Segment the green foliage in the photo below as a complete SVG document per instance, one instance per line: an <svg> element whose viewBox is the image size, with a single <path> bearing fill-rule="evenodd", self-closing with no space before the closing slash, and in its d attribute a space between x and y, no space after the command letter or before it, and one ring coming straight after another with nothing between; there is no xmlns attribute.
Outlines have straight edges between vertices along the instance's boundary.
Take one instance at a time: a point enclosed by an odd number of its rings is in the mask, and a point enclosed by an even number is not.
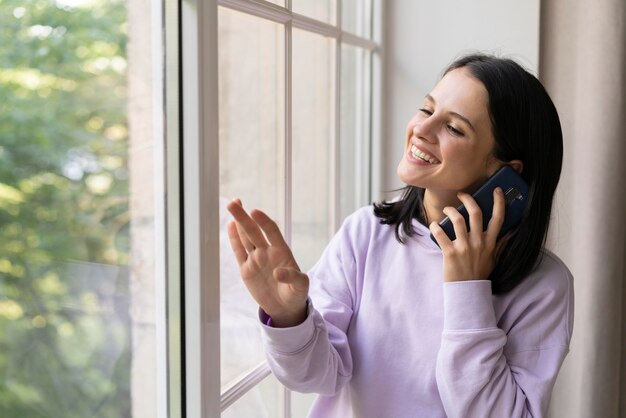
<svg viewBox="0 0 626 418"><path fill-rule="evenodd" d="M0 0L0 170L0 418L57 417L130 417L130 332L128 324L128 268L129 249L127 101L126 82L126 2L122 0Z"/></svg>

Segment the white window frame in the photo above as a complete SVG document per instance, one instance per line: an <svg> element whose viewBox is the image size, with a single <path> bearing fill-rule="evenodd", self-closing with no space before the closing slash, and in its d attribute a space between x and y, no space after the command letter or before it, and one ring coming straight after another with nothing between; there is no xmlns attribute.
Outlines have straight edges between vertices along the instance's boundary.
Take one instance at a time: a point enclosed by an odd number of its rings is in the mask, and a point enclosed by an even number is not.
<svg viewBox="0 0 626 418"><path fill-rule="evenodd" d="M380 156L382 124L381 106L382 90L382 1L373 0L372 41L341 30L341 0L337 0L336 25L332 25L291 12L291 0L285 0L285 8L263 0L181 0L180 5L180 38L182 92L181 110L182 136L182 197L182 212L181 259L174 255L177 244L168 245L168 272L170 281L179 276L173 267L182 267L184 305L178 307L184 318L184 338L181 349L169 336L170 355L179 347L184 360L180 366L182 390L170 395L169 412L171 417L216 417L271 373L265 361L220 392L220 325L219 218L218 87L217 21L218 5L285 25L285 33L285 196L285 239L291 243L291 148L292 138L291 91L292 28L303 29L335 40L334 114L333 163L334 188L330 202L335 208L331 222L332 229L336 230L339 220L339 186L336 180L339 172L341 45L346 44L362 48L371 52L371 109L367 109L370 116L371 144L361 151L365 161L361 168L369 174L364 184L357 185L366 201L379 194L381 161L371 156ZM290 391L283 389L283 417L291 418ZM177 137L177 133L167 125L168 138ZM166 9L175 8L176 1L166 0ZM168 212L175 204L172 196L168 196ZM175 148L179 142L168 139L168 145ZM168 176L168 187L175 181L175 176ZM166 12L166 29L170 18L174 14ZM170 391L177 378L170 376ZM168 309L169 314L176 316L176 309ZM181 233L168 227L170 234ZM170 304L176 304L176 300L168 297ZM179 166L173 161L169 169ZM169 367L170 373L176 372L176 368ZM175 49L166 45L166 51Z"/></svg>

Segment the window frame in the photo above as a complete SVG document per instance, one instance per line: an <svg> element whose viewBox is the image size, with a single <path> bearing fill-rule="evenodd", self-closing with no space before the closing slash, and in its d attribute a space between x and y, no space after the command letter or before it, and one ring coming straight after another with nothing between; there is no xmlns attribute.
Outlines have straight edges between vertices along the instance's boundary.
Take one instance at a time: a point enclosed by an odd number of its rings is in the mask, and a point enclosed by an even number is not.
<svg viewBox="0 0 626 418"><path fill-rule="evenodd" d="M168 219L168 324L169 416L216 417L271 373L265 361L222 390L220 382L219 194L217 24L218 6L224 7L282 24L285 31L285 197L284 212L286 241L291 244L291 221L292 67L292 29L297 28L335 40L334 106L331 121L333 125L332 172L333 183L331 228L335 232L340 221L339 184L340 163L339 158L342 43L370 51L369 108L356 115L357 121L369 113L369 141L362 151L365 162L361 168L367 175L367 180L359 186L359 195L371 201L380 191L382 114L382 1L372 0L372 17L371 40L341 30L341 0L336 1L336 26L292 12L291 0L285 0L285 7L261 0L165 0L165 30L179 27L179 42L171 42L172 33L166 36L166 113L168 185L167 203ZM282 417L291 417L291 401L289 389L282 388ZM175 97L180 97L180 114L169 109L176 106ZM179 320L181 333L173 332L171 327ZM175 225L170 221L180 215L180 225ZM173 157L178 151L181 157L179 162ZM176 352L182 356L179 362L175 357ZM181 285L177 294L176 281ZM178 381L180 389L173 390Z"/></svg>
<svg viewBox="0 0 626 418"><path fill-rule="evenodd" d="M218 164L204 163L219 161L218 146L217 33L217 0L182 0L181 5L180 47L182 107L181 112L182 134L182 211L182 237L181 241L182 293L184 300L181 313L183 318L182 363L183 383L182 404L183 416L204 417L215 416L220 410L220 387L219 374L220 352L219 305L219 210L218 206L219 180Z"/></svg>

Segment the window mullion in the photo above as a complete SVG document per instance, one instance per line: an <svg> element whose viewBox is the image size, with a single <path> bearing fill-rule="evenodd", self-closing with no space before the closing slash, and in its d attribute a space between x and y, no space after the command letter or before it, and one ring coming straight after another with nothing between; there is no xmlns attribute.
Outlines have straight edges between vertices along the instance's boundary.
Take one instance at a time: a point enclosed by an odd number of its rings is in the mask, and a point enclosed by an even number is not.
<svg viewBox="0 0 626 418"><path fill-rule="evenodd" d="M334 190L332 202L333 212L330 224L330 235L332 236L338 229L341 217L341 155L340 151L341 147L341 97L342 51L343 35L336 39L335 48L334 96L334 119L333 123L334 127L333 144L331 148L333 151L333 157L334 172L331 177L331 181ZM336 25L341 35L342 33L342 1L336 1Z"/></svg>
<svg viewBox="0 0 626 418"><path fill-rule="evenodd" d="M361 48L375 52L379 50L380 48L378 43L374 41L346 32L342 32L341 36L342 40L342 43L353 46Z"/></svg>
<svg viewBox="0 0 626 418"><path fill-rule="evenodd" d="M365 199L364 192L367 180L364 176L366 172L368 162L363 160L366 153L366 149L369 145L369 138L365 136L364 123L364 102L365 94L364 70L363 65L366 52L359 48L355 50L356 56L355 81L356 88L355 91L356 96L355 123L355 153L357 157L355 163L355 175L356 179L355 192L355 201L357 206L363 205Z"/></svg>
<svg viewBox="0 0 626 418"><path fill-rule="evenodd" d="M338 38L341 34L341 30L336 26L302 15L292 12L292 18L293 26L299 29L305 30L311 32L327 37Z"/></svg>
<svg viewBox="0 0 626 418"><path fill-rule="evenodd" d="M275 4L262 0L218 0L219 6L222 6L248 14L273 21L277 23L285 23L291 19L291 14L287 9Z"/></svg>
<svg viewBox="0 0 626 418"><path fill-rule="evenodd" d="M285 25L285 87L285 125L284 162L285 166L284 177L285 175L284 194L285 198L284 205L284 233L286 242L290 245L292 244L292 182L292 25L288 21Z"/></svg>
<svg viewBox="0 0 626 418"><path fill-rule="evenodd" d="M360 97L361 103L359 109L360 116L359 127L361 137L367 138L367 142L363 144L363 148L360 154L361 168L359 175L363 180L363 184L359 189L359 196L358 201L361 206L372 201L370 192L371 186L371 150L373 139L371 116L372 96L373 85L372 74L373 53L367 53L362 50L359 58L360 67L359 76L359 83L362 88Z"/></svg>
<svg viewBox="0 0 626 418"><path fill-rule="evenodd" d="M289 21L285 23L285 60L284 64L285 82L285 127L284 162L285 166L284 173L285 181L284 188L284 235L287 243L290 247L292 243L292 55L292 23ZM291 418L291 392L286 387L282 387L281 396L282 403L280 413L282 418ZM291 6L291 0L286 0L289 9Z"/></svg>
<svg viewBox="0 0 626 418"><path fill-rule="evenodd" d="M223 412L230 406L263 380L272 373L269 368L269 366L265 360L263 362L243 376L235 379L233 384L226 388L221 395L221 412Z"/></svg>
<svg viewBox="0 0 626 418"><path fill-rule="evenodd" d="M382 135L384 128L384 122L386 119L382 105L384 91L382 81L385 77L383 65L385 49L378 49L371 52L371 87L370 108L370 130L371 134L370 153L370 183L369 202L382 199L383 169L384 159L386 154L383 149L382 142ZM372 39L378 45L383 45L383 26L385 9L380 0L372 0Z"/></svg>
<svg viewBox="0 0 626 418"><path fill-rule="evenodd" d="M335 43L335 57L334 62L335 64L333 80L334 84L332 88L334 92L333 114L331 121L331 125L334 129L331 133L331 156L332 166L330 179L332 195L330 200L332 211L330 219L329 233L332 237L339 226L341 215L341 200L340 196L341 190L340 184L341 178L341 157L340 152L341 142L341 116L340 112L341 108L341 57L342 47L341 40L339 37ZM342 18L339 13L338 19Z"/></svg>

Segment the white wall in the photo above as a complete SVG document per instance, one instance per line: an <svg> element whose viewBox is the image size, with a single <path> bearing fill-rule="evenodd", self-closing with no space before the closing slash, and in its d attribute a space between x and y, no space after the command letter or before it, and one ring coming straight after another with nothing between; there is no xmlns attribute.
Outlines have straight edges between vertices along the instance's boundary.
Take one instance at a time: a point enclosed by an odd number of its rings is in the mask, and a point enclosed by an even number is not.
<svg viewBox="0 0 626 418"><path fill-rule="evenodd" d="M383 161L381 185L384 191L403 186L394 173L402 154L406 124L421 103L425 94L429 92L440 77L443 70L453 59L464 52L481 50L511 57L536 74L538 69L539 45L539 0L514 1L510 0L446 0L436 1L414 0L385 0L385 82L386 92L384 102ZM373 198L390 197L382 194Z"/></svg>

